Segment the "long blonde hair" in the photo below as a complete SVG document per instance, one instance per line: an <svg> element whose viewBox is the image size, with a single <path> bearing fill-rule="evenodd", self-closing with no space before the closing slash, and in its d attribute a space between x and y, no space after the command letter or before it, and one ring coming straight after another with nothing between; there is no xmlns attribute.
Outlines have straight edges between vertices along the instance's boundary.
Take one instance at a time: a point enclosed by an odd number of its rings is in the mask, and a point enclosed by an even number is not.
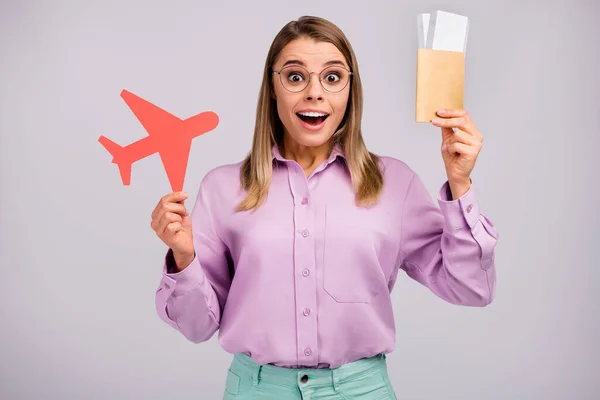
<svg viewBox="0 0 600 400"><path fill-rule="evenodd" d="M379 157L368 151L362 137L361 124L363 105L362 87L355 54L345 34L334 24L322 18L309 16L304 16L295 21L291 21L284 26L273 40L266 59L257 107L252 149L244 160L240 172L241 187L248 191L246 197L237 207L238 211L249 210L260 207L268 193L272 172L272 147L276 144L281 146L283 138L283 125L278 115L276 101L271 95L273 88L271 69L283 48L292 41L301 38L309 38L319 41L333 43L344 56L353 74L351 77L350 92L345 114L338 128L331 138L331 149L338 142L345 155L355 194L356 204L368 206L374 204L382 191L383 183L383 175L379 168Z"/></svg>

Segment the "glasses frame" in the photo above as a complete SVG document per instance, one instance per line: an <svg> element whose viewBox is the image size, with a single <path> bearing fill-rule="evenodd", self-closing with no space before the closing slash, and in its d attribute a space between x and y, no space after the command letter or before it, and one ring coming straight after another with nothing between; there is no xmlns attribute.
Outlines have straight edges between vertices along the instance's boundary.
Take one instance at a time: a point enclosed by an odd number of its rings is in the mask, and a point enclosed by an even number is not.
<svg viewBox="0 0 600 400"><path fill-rule="evenodd" d="M310 83L312 78L312 74L318 74L319 78L318 79L321 86L324 90L330 93L339 93L347 87L351 80L353 72L343 66L337 65L332 65L325 68L319 72L310 72L305 68L299 65L290 65L285 67L284 67L278 71L272 71L273 74L279 75L281 83L284 89L292 93L299 93L303 91L308 87ZM347 83L340 90L336 91L331 91L324 87L323 81L320 76L324 71L332 68L342 68L348 72L349 76ZM283 82L283 80L281 72L284 70L290 68L300 68L307 72L308 78L305 85L301 90L295 91L289 90Z"/></svg>

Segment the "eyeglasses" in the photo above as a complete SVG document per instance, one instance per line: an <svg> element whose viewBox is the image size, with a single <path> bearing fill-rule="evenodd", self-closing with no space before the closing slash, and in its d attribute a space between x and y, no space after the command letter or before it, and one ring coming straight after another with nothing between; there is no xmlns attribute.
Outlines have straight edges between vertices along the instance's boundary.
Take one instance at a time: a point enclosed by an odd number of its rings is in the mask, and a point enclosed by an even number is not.
<svg viewBox="0 0 600 400"><path fill-rule="evenodd" d="M291 65L283 68L279 71L273 71L274 74L278 74L283 87L287 90L295 93L303 91L309 84L311 77L315 72L309 72L303 67L295 65ZM334 93L342 91L347 85L350 80L350 76L353 73L341 66L331 66L322 70L319 74L319 80L323 89L329 92Z"/></svg>

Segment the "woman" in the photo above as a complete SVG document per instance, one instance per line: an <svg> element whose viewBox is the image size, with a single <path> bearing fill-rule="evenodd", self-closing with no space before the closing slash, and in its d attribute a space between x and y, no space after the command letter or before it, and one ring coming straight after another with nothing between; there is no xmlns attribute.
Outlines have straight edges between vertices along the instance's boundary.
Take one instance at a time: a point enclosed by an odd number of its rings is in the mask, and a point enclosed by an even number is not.
<svg viewBox="0 0 600 400"><path fill-rule="evenodd" d="M390 293L400 269L449 303L470 306L486 306L495 297L494 249L498 236L491 222L482 214L469 179L483 139L465 110L446 110L434 124L442 130L442 154L448 178L442 187L436 208L419 177L404 163L391 157L377 156L366 149L361 133L362 89L356 58L346 36L333 24L321 18L305 17L287 24L274 39L267 57L258 104L252 149L244 161L211 169L202 181L190 216L184 205L186 193L171 193L163 197L153 212L151 226L169 248L156 298L157 311L162 319L194 343L207 341L219 329L219 344L234 356L226 378L224 399L396 399L387 372L386 355L394 349L395 331Z"/></svg>

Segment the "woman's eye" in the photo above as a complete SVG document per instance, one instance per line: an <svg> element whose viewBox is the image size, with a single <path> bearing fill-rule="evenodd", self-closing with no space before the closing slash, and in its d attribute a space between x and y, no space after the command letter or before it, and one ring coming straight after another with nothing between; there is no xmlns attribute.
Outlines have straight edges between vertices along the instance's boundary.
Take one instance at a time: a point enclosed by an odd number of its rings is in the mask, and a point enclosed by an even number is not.
<svg viewBox="0 0 600 400"><path fill-rule="evenodd" d="M303 78L302 74L294 73L288 76L288 80L292 81L293 82L298 82L302 80Z"/></svg>
<svg viewBox="0 0 600 400"><path fill-rule="evenodd" d="M340 79L338 75L333 73L332 74L328 74L326 77L326 80L329 82L336 82Z"/></svg>

